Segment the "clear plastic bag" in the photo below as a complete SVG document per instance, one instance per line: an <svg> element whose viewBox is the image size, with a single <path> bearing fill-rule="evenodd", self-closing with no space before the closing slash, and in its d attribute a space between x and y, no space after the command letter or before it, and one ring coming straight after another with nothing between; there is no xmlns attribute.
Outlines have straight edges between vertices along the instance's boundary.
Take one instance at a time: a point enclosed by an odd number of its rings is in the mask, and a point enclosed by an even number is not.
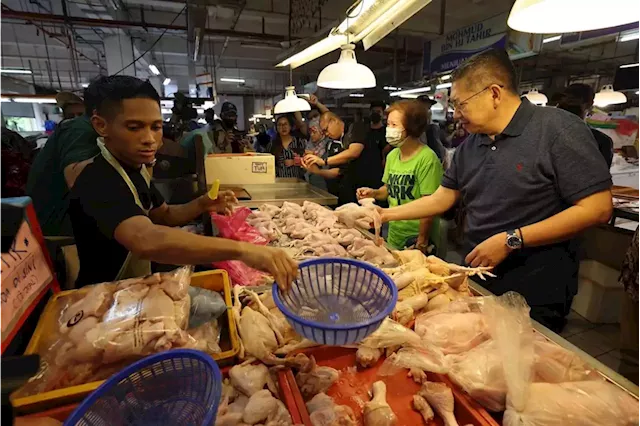
<svg viewBox="0 0 640 426"><path fill-rule="evenodd" d="M140 357L174 348L194 346L197 342L187 333L190 305L190 298L188 292L193 267L185 266L168 273L157 273L144 277L96 285L58 298L54 307L58 320L56 324L47 325L48 329L43 331L40 346L37 351L41 357L43 368L36 378L24 387L26 395L104 379Z"/></svg>
<svg viewBox="0 0 640 426"><path fill-rule="evenodd" d="M191 329L214 320L221 316L227 309L226 303L220 293L206 289L197 287L189 287L189 295L191 300L191 304L189 312L189 325Z"/></svg>
<svg viewBox="0 0 640 426"><path fill-rule="evenodd" d="M269 240L262 236L258 230L246 222L247 217L251 214L251 210L245 207L241 207L235 209L230 216L221 215L216 213L211 213L211 217L217 227L220 237L240 241L247 242L258 245L264 245L268 244Z"/></svg>
<svg viewBox="0 0 640 426"><path fill-rule="evenodd" d="M557 426L622 426L638 424L638 401L619 388L605 381L597 380L557 383L532 383L534 375L534 335L529 316L529 309L523 297L512 291L498 297L487 297L482 309L486 316L488 328L501 356L507 390L506 408L503 418L503 426Z"/></svg>
<svg viewBox="0 0 640 426"><path fill-rule="evenodd" d="M396 352L387 357L378 371L378 375L385 376L393 375L402 369L416 369L429 372L444 374L449 370L448 362L446 358L438 348L424 343L419 348L411 347L401 348Z"/></svg>
<svg viewBox="0 0 640 426"><path fill-rule="evenodd" d="M370 335L365 338L359 345L374 348L379 348L379 349L397 346L408 346L419 347L423 344L421 338L412 330L387 317L378 329Z"/></svg>

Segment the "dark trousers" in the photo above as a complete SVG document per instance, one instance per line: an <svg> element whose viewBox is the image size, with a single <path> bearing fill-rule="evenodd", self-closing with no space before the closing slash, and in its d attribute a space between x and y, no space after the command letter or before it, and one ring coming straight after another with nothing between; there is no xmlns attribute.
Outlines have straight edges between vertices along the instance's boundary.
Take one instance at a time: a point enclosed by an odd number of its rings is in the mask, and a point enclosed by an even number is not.
<svg viewBox="0 0 640 426"><path fill-rule="evenodd" d="M500 295L513 290L525 298L531 309L530 317L557 333L561 332L566 323L566 317L570 311L572 300L577 291L578 263L574 242L566 242L559 244L534 248L526 248L513 252L500 264L493 271L497 278L489 278L478 283L496 295Z"/></svg>

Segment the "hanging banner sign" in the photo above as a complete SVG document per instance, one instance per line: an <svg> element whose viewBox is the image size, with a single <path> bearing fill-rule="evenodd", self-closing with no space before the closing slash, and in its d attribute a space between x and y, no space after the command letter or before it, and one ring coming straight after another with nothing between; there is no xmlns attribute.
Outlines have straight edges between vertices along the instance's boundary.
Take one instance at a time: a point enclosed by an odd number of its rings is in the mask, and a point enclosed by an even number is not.
<svg viewBox="0 0 640 426"><path fill-rule="evenodd" d="M508 29L507 24L508 13L503 13L488 19L459 29L449 33L442 37L426 43L424 53L423 74L442 73L455 69L462 62L475 54L491 48L499 48L506 49L512 60L518 59L534 55L539 52L542 40L541 35L522 33Z"/></svg>

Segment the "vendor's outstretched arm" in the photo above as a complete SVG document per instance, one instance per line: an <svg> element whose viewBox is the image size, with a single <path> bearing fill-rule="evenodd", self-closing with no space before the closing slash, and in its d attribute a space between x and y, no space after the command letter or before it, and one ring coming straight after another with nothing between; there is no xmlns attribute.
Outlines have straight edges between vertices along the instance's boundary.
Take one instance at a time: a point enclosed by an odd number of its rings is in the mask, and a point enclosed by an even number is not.
<svg viewBox="0 0 640 426"><path fill-rule="evenodd" d="M288 287L297 274L297 264L282 250L219 238L206 237L193 234L177 229L153 224L147 216L133 216L120 223L115 230L114 238L128 250L144 259L160 263L189 265L208 264L219 261L228 260L240 260L252 267L272 274L278 283Z"/></svg>
<svg viewBox="0 0 640 426"><path fill-rule="evenodd" d="M383 222L387 222L401 220L412 220L439 215L450 209L455 204L460 192L441 186L436 190L433 194L421 198L413 202L396 207L382 210L381 214Z"/></svg>
<svg viewBox="0 0 640 426"><path fill-rule="evenodd" d="M307 136L308 137L309 136L307 123L303 120L302 114L299 110L294 113L295 122L297 127L303 135Z"/></svg>
<svg viewBox="0 0 640 426"><path fill-rule="evenodd" d="M355 143L351 143L347 149L327 159L326 164L329 166L336 166L344 164L359 157L364 149L364 143L357 143L353 142Z"/></svg>

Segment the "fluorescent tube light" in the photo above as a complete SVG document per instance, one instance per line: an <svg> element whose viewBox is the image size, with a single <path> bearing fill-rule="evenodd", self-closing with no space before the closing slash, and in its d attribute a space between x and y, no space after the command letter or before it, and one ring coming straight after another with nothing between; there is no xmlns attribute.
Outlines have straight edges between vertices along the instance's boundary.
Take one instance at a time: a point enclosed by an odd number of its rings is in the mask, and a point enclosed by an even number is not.
<svg viewBox="0 0 640 426"><path fill-rule="evenodd" d="M436 89L440 89L449 88L452 86L452 83L449 82L445 83L437 84Z"/></svg>
<svg viewBox="0 0 640 426"><path fill-rule="evenodd" d="M53 98L45 98L23 97L11 97L12 101L19 103L26 103L47 104L55 104L56 100Z"/></svg>
<svg viewBox="0 0 640 426"><path fill-rule="evenodd" d="M388 0L384 3L390 3L391 7L375 20L372 20L368 26L357 34L352 42L362 40L364 49L367 50L402 24L431 2L431 0L408 0L400 1ZM377 11L383 8L377 5Z"/></svg>
<svg viewBox="0 0 640 426"><path fill-rule="evenodd" d="M219 81L224 82L241 83L245 83L245 80L240 78L233 78L227 77L223 77L219 79L221 80Z"/></svg>
<svg viewBox="0 0 640 426"><path fill-rule="evenodd" d="M163 108L161 110L162 115L163 114L172 114L172 110L171 109Z"/></svg>
<svg viewBox="0 0 640 426"><path fill-rule="evenodd" d="M635 33L631 33L627 34L621 36L619 40L620 42L624 42L628 41L635 40L639 39L640 35L640 33L636 32Z"/></svg>
<svg viewBox="0 0 640 426"><path fill-rule="evenodd" d="M347 43L347 37L344 35L331 35L330 35L299 52L293 55L276 65L278 67L282 67L289 66L293 69L312 61L322 56L339 48L343 45Z"/></svg>
<svg viewBox="0 0 640 426"><path fill-rule="evenodd" d="M427 86L425 87L411 89L395 92L390 93L390 96L399 96L413 94L418 93L427 92L431 90L431 86Z"/></svg>
<svg viewBox="0 0 640 426"><path fill-rule="evenodd" d="M164 82L163 80L163 85L165 86L169 84L170 84L171 80L170 78L165 78Z"/></svg>
<svg viewBox="0 0 640 426"><path fill-rule="evenodd" d="M384 86L383 88L384 90L395 91L399 91L403 89L399 87L389 86Z"/></svg>
<svg viewBox="0 0 640 426"><path fill-rule="evenodd" d="M628 64L622 65L618 68L627 68L638 67L639 65L639 63L636 63L632 64Z"/></svg>
<svg viewBox="0 0 640 426"><path fill-rule="evenodd" d="M8 69L4 68L0 70L0 73L5 74L32 74L32 72L31 70L23 69Z"/></svg>
<svg viewBox="0 0 640 426"><path fill-rule="evenodd" d="M149 68L154 75L160 75L160 71L159 70L154 64L151 64L150 63Z"/></svg>
<svg viewBox="0 0 640 426"><path fill-rule="evenodd" d="M351 97L358 98L363 98L365 95L361 93L352 93L348 95Z"/></svg>
<svg viewBox="0 0 640 426"><path fill-rule="evenodd" d="M447 74L442 76L439 78L442 80L449 80L451 78L451 74Z"/></svg>
<svg viewBox="0 0 640 426"><path fill-rule="evenodd" d="M90 85L87 83L83 83L81 84L82 88L86 88Z"/></svg>

